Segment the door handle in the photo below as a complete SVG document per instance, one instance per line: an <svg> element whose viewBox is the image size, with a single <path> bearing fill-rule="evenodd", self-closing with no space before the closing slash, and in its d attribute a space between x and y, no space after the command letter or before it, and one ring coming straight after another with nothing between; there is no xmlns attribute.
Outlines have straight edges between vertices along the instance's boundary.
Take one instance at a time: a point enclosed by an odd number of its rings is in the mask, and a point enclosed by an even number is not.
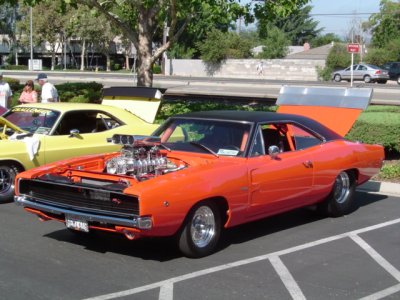
<svg viewBox="0 0 400 300"><path fill-rule="evenodd" d="M313 168L313 164L310 160L306 160L308 161L303 162L303 165L307 168Z"/></svg>

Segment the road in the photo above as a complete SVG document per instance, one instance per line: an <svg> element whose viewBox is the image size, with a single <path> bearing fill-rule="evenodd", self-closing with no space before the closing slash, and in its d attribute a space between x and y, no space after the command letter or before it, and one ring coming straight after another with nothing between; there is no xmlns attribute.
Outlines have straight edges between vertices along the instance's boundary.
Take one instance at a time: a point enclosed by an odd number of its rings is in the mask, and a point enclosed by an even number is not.
<svg viewBox="0 0 400 300"><path fill-rule="evenodd" d="M0 220L0 290L2 299L113 299L260 299L357 299L374 296L368 299L400 299L400 198L379 194L357 191L356 199L360 207L349 216L333 219L320 217L310 210L302 209L230 229L225 234L218 252L202 259L183 258L175 248L172 240L164 239L129 241L124 238L99 233L92 236L77 235L64 228L63 224L55 222L39 222L35 216L27 213L13 203L1 204L2 216Z"/></svg>
<svg viewBox="0 0 400 300"><path fill-rule="evenodd" d="M287 85L349 87L349 83L345 82L338 83L331 82L280 81L274 80L231 78L186 77L155 75L153 86L161 88L167 88L166 95L170 97L195 97L201 95L207 95L214 98L239 98L275 100L282 85ZM134 85L135 79L133 74L120 73L72 72L54 72L48 73L51 81L55 83L72 82L86 82L95 81L101 83L105 86L129 86ZM372 103L377 104L387 104L400 105L400 86L395 83L389 81L388 84L366 84L362 82L355 82L354 87L363 87L365 86L374 88ZM18 79L22 82L36 77L38 72L18 71L4 71L5 76Z"/></svg>

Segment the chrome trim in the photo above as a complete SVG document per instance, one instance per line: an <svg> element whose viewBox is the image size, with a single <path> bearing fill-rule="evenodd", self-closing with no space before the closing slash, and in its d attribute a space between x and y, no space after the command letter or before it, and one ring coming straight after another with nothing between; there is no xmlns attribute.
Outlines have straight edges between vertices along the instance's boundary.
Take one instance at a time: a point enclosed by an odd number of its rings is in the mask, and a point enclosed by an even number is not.
<svg viewBox="0 0 400 300"><path fill-rule="evenodd" d="M99 215L94 214L85 212L79 212L74 210L61 208L34 202L32 198L25 195L20 196L14 196L14 201L17 205L22 206L28 208L36 209L45 212L47 212L58 215L65 214L69 214L82 217L92 222L97 222L110 224L123 226L134 227L139 228L138 216L132 216L132 219L126 219L122 218Z"/></svg>

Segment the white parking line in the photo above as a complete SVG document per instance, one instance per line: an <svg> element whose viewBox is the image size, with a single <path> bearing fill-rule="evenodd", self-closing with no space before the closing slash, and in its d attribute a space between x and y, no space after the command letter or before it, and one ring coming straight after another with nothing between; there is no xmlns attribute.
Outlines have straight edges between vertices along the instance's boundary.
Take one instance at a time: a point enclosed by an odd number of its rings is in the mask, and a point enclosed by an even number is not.
<svg viewBox="0 0 400 300"><path fill-rule="evenodd" d="M273 256L269 258L272 265L278 274L280 278L291 295L293 299L301 300L306 299L300 288L287 268L282 261L278 256Z"/></svg>
<svg viewBox="0 0 400 300"><path fill-rule="evenodd" d="M359 299L360 300L377 300L382 299L395 293L400 292L400 284L396 284L398 285L395 285L386 289L373 294Z"/></svg>
<svg viewBox="0 0 400 300"><path fill-rule="evenodd" d="M383 268L398 281L400 282L400 271L398 270L383 257L377 252L367 243L361 238L357 235L350 235L350 238L355 242L364 250Z"/></svg>
<svg viewBox="0 0 400 300"><path fill-rule="evenodd" d="M123 291L102 295L95 297L85 299L88 300L104 300L117 298L131 295L150 290L156 288L160 288L160 299L172 299L173 295L173 285L174 283L206 275L220 271L264 260L274 260L276 257L291 253L323 244L343 238L355 236L359 234L400 223L400 218L393 220L367 227L337 235L315 241L272 253L267 254L230 263L194 272L172 278L147 285ZM297 292L297 288L293 288L293 292ZM301 295L304 296L299 288ZM283 278L282 281L285 282Z"/></svg>

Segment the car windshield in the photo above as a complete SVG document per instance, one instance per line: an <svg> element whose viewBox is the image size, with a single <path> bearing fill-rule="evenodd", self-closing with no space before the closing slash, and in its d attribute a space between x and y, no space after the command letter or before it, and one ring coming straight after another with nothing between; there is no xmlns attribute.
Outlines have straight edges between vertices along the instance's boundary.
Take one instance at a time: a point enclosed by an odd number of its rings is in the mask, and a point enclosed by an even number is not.
<svg viewBox="0 0 400 300"><path fill-rule="evenodd" d="M52 110L39 108L27 107L17 106L19 107L15 107L2 116L3 117L20 128L31 133L48 134L51 130L54 125L60 114L59 112Z"/></svg>
<svg viewBox="0 0 400 300"><path fill-rule="evenodd" d="M229 121L224 121L197 119L172 118L162 125L153 135L160 136L163 144L172 150L176 150L192 152L208 153L226 156L243 156L247 147L249 134L252 124Z"/></svg>

